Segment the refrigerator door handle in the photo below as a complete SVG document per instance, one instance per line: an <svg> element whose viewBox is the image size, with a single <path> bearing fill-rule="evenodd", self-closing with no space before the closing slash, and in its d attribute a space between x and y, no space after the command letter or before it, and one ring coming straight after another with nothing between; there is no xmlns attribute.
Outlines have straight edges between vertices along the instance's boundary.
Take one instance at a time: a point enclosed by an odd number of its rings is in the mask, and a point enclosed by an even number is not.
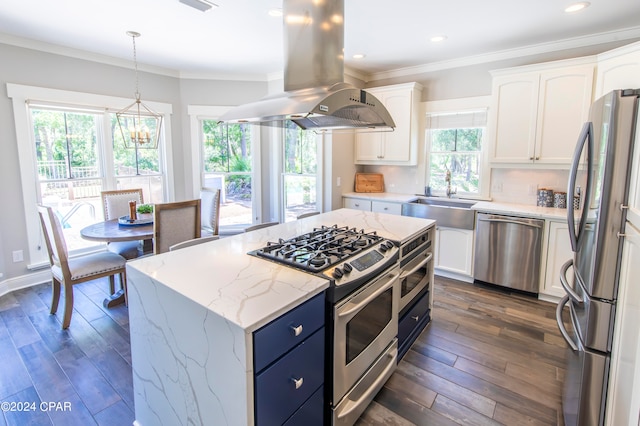
<svg viewBox="0 0 640 426"><path fill-rule="evenodd" d="M574 212L570 207L573 203L568 201L567 216L569 231L569 235L572 251L576 252L578 248L578 243L582 238L589 208L591 194L592 178L591 170L593 162L592 158L593 148L593 124L590 122L585 122L580 133L572 161L569 177L567 195L572 200L575 193L577 174L580 163L580 158L586 144L587 152L587 187L584 196L584 204L577 234L576 232Z"/></svg>
<svg viewBox="0 0 640 426"><path fill-rule="evenodd" d="M570 259L562 265L560 272L560 281L562 286L567 294L567 297L570 297L576 304L581 305L583 304L583 300L571 287L568 282L566 275L568 269L573 266L573 259Z"/></svg>
<svg viewBox="0 0 640 426"><path fill-rule="evenodd" d="M558 304L556 310L556 320L560 331L563 337L567 343L574 352L578 351L578 347L569 335L569 334L565 327L562 317L563 309L566 304L569 300L569 296L565 295Z"/></svg>

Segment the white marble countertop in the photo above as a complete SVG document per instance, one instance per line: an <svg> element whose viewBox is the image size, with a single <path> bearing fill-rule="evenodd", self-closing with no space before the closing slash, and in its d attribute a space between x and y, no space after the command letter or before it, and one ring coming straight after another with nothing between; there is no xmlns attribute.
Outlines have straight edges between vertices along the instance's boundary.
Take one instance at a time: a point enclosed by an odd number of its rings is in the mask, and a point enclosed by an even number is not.
<svg viewBox="0 0 640 426"><path fill-rule="evenodd" d="M401 242L406 241L435 222L431 220L340 208L334 211L206 243L159 255L138 259L127 263L127 268L133 268L147 275L157 282L203 306L248 332L252 332L327 288L330 283L327 279L248 254L247 252L263 247L269 241L275 241L279 238L289 238L302 234L322 225L333 225L354 227L368 231L377 231L382 237Z"/></svg>
<svg viewBox="0 0 640 426"><path fill-rule="evenodd" d="M481 212L531 217L553 220L566 221L567 219L567 210L558 208L548 207L541 207L533 205L505 203L480 201L473 206L472 209Z"/></svg>
<svg viewBox="0 0 640 426"><path fill-rule="evenodd" d="M343 193L342 196L344 197L364 199L376 201L380 201L393 202L401 203L410 202L418 198L418 196L414 194L388 193L390 192L376 193L366 193L350 192L348 193Z"/></svg>

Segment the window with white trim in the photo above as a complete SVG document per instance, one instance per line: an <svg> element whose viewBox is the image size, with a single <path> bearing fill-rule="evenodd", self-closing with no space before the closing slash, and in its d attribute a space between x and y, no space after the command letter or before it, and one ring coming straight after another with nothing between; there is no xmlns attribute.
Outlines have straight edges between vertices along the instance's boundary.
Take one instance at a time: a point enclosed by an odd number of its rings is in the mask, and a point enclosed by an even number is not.
<svg viewBox="0 0 640 426"><path fill-rule="evenodd" d="M98 244L81 239L80 231L84 226L103 220L100 190L142 188L145 202L156 203L173 199L172 166L170 134L171 104L151 103L153 108L166 116L158 150L124 149L114 113L132 103L130 99L86 93L19 85L8 83L7 88L8 95L12 99L27 229L30 268L48 264L48 259L36 207L40 203L51 206L63 225L65 238L70 255L93 249Z"/></svg>
<svg viewBox="0 0 640 426"><path fill-rule="evenodd" d="M315 131L304 130L289 120L284 128L283 159L283 172L282 176L283 188L283 212L285 221L295 220L298 215L315 211L319 211L317 204L318 160L318 140L320 136Z"/></svg>
<svg viewBox="0 0 640 426"><path fill-rule="evenodd" d="M427 115L427 129L428 165L427 184L433 194L441 195L445 193L448 185L446 181L447 171L451 176L451 190L456 192L456 196L482 196L483 180L489 178L484 174L483 159L483 147L486 130L487 114L485 109L481 111L468 111L456 113L431 114Z"/></svg>

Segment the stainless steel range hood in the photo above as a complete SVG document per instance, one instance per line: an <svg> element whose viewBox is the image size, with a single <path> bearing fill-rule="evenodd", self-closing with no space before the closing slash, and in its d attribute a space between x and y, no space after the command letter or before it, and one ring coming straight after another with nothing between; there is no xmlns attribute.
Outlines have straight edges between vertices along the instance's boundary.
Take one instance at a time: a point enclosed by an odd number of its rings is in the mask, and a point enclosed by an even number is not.
<svg viewBox="0 0 640 426"><path fill-rule="evenodd" d="M369 93L344 82L344 0L283 0L285 47L284 93L268 96L259 101L233 108L220 118L220 122L237 123L249 122L269 125L284 126L288 119L304 129L319 129L372 128L389 131L396 127L391 116L379 100Z"/></svg>

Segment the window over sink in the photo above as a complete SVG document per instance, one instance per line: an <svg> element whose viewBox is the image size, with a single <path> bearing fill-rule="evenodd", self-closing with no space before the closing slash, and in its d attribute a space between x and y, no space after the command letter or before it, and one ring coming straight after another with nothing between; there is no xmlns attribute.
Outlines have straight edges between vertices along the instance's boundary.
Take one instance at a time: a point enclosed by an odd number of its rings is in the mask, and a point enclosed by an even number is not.
<svg viewBox="0 0 640 426"><path fill-rule="evenodd" d="M448 187L457 196L469 196L476 197L488 195L486 190L489 173L487 169L484 152L487 118L487 108L472 110L431 112L427 115L426 128L427 175L426 184L434 195L445 195ZM446 179L450 174L450 184Z"/></svg>

